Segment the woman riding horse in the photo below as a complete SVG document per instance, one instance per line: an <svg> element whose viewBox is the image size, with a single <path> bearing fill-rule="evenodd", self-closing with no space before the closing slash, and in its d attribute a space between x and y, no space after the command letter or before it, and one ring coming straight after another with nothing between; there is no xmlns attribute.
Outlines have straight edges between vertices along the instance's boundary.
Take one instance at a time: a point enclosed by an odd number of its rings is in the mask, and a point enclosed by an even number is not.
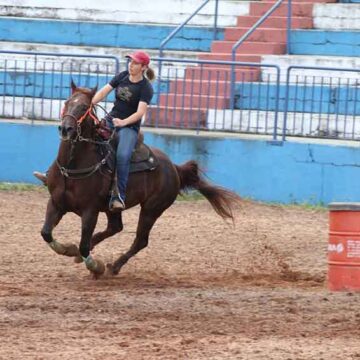
<svg viewBox="0 0 360 360"><path fill-rule="evenodd" d="M115 89L115 103L110 113L105 118L107 125L110 129L116 129L119 141L116 154L117 184L117 191L112 196L109 203L109 209L115 211L121 210L125 209L126 189L128 180L131 156L136 144L142 119L153 96L153 89L150 81L154 80L155 76L154 71L149 67L150 59L149 55L141 50L125 56L132 60L128 62L128 70L120 73L114 76L111 81L96 93L92 100L92 104L96 104L103 100L109 93ZM38 172L34 172L35 176L42 181L46 182L46 175Z"/></svg>
<svg viewBox="0 0 360 360"><path fill-rule="evenodd" d="M83 260L90 271L96 277L104 273L105 267L102 261L94 259L90 253L95 246L105 239L123 230L122 212L111 212L108 206L109 197L113 176L107 166L108 151L98 151L102 144L97 137L97 119L94 114L92 102L96 91L78 87L72 82L72 94L66 102L60 128L61 136L61 141L57 157L48 172L47 183L50 194L47 207L45 222L41 231L42 237L57 254L75 257L79 261ZM113 263L107 265L109 271L113 274L117 274L125 263L138 252L147 246L150 232L155 222L167 208L171 206L180 192L185 189L196 189L208 200L216 212L223 218L233 218L232 207L240 199L236 194L228 190L210 184L201 177L196 161L190 161L180 166L173 164L167 156L159 150L152 149L158 160L158 166L152 171L135 172L130 174L127 190L126 205L127 209L139 204L141 208L135 239L130 249ZM81 217L81 238L79 248L73 244L62 244L53 238L52 231L66 212L73 212ZM93 234L98 218L99 212L105 212L108 220L107 228L103 231Z"/></svg>

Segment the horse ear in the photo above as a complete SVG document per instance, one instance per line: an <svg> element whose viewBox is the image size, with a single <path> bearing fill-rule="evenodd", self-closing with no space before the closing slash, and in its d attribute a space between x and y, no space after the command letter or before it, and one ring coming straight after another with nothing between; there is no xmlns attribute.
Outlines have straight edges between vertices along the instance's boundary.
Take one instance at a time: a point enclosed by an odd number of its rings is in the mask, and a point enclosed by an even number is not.
<svg viewBox="0 0 360 360"><path fill-rule="evenodd" d="M90 94L91 94L91 98L93 98L97 91L98 87L97 84L93 89L92 87Z"/></svg>
<svg viewBox="0 0 360 360"><path fill-rule="evenodd" d="M71 79L71 85L72 95L74 93L77 88L77 87L72 78Z"/></svg>

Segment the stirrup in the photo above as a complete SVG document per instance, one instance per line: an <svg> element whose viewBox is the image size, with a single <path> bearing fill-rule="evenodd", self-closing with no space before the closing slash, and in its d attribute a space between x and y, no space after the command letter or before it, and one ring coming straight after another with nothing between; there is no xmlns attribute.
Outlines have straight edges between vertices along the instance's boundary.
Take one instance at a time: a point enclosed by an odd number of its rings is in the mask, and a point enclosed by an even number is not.
<svg viewBox="0 0 360 360"><path fill-rule="evenodd" d="M109 210L112 211L119 211L124 210L126 206L125 207L125 203L123 200L120 196L116 196L116 197L111 198L109 205Z"/></svg>

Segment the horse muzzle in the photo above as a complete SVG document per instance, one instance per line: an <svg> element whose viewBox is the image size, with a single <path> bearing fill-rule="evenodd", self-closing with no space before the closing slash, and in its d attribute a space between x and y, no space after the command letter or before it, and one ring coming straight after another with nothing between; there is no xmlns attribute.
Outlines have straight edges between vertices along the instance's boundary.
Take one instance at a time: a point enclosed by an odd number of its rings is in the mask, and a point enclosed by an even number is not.
<svg viewBox="0 0 360 360"><path fill-rule="evenodd" d="M71 126L62 125L58 127L59 134L62 140L71 140L75 138L77 133L76 134L76 130Z"/></svg>

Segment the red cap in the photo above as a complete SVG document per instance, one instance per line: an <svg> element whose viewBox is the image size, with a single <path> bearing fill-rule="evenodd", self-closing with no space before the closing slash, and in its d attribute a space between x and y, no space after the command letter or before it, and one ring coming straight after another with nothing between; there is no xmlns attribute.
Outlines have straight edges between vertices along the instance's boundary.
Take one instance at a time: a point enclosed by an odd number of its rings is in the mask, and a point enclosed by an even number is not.
<svg viewBox="0 0 360 360"><path fill-rule="evenodd" d="M142 64L143 65L148 65L150 62L150 56L145 52L141 51L137 51L129 55L128 53L125 57L130 58L138 63Z"/></svg>

